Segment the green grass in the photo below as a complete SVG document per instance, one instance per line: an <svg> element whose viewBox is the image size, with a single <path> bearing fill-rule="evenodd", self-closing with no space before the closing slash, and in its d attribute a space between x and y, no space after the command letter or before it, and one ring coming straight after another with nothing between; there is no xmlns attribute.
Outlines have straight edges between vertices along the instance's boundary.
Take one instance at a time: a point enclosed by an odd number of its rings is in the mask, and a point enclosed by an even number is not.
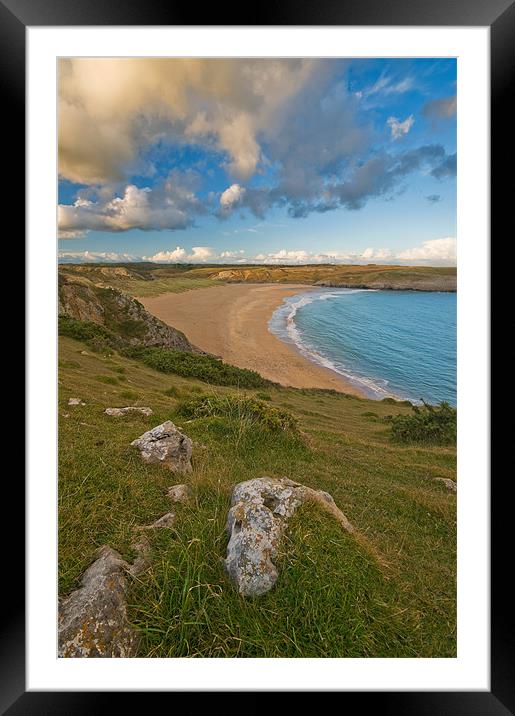
<svg viewBox="0 0 515 716"><path fill-rule="evenodd" d="M59 456L59 589L62 596L73 590L100 545L109 544L130 560L134 526L149 524L171 508L165 492L170 485L187 480L194 490L191 503L174 506L177 518L174 529L152 533L152 567L130 583L128 616L142 634L142 656L163 657L452 657L456 655L456 496L431 479L438 476L456 479L456 453L454 447L392 443L387 415L412 415L410 406L370 401L327 391L285 389L268 385L266 407L290 412L297 419L299 431L271 431L257 421L243 422L232 410L198 417L179 415L179 404L196 395L209 397L215 403L257 400L260 390L210 385L195 378L160 373L141 362L118 355L82 354L85 344L68 337L60 337ZM239 597L220 564L226 549L225 523L233 486L240 481L266 475L288 477L311 487L328 491L365 540L360 542L342 531L332 518L313 505L304 505L296 514L281 548L279 580L269 593L253 600ZM194 440L193 472L185 477L174 476L164 468L144 464L130 442L145 431L169 418ZM122 419L104 415L105 408L131 404L151 406L154 415L129 414ZM113 374L125 377L123 386L99 381L98 376L114 378ZM87 405L68 406L68 397L80 397ZM380 554L390 567L382 569L373 553Z"/></svg>

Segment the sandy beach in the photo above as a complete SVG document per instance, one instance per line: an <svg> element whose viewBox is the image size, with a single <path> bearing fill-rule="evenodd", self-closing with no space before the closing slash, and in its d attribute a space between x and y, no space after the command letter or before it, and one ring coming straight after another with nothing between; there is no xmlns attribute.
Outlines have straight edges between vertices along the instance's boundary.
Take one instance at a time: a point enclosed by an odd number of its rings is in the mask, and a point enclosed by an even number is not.
<svg viewBox="0 0 515 716"><path fill-rule="evenodd" d="M274 311L285 298L313 288L305 285L249 284L230 284L176 293L138 299L148 311L163 321L185 333L189 340L198 347L220 357L225 361L239 367L255 370L268 379L284 385L302 388L326 388L357 395L363 395L358 389L339 375L306 359L298 352L272 334L268 329L268 323Z"/></svg>

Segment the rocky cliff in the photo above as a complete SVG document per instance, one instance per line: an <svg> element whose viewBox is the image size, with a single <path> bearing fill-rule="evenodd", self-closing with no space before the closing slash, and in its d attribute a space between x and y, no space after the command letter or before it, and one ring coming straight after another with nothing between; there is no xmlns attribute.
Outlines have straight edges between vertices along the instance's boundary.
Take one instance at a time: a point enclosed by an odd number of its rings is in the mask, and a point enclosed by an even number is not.
<svg viewBox="0 0 515 716"><path fill-rule="evenodd" d="M146 311L142 304L135 299L113 288L100 287L85 281L77 281L60 273L58 291L58 315L66 315L84 321L91 321L102 325L123 337L126 342L135 346L167 347L186 352L202 354L204 352L191 344L182 332L164 323Z"/></svg>

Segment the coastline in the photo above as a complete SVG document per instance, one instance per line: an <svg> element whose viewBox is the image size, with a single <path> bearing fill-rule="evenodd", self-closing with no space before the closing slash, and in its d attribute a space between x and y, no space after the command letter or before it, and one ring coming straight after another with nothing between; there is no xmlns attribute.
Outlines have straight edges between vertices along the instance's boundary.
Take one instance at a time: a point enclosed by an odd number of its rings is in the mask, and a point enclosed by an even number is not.
<svg viewBox="0 0 515 716"><path fill-rule="evenodd" d="M182 331L194 345L238 367L255 370L268 379L287 387L330 389L363 397L367 396L342 376L309 360L270 331L267 325L273 313L282 303L285 298L315 289L313 285L297 284L241 284L235 283L191 290L180 293L167 293L152 297L137 297L145 309L164 322Z"/></svg>

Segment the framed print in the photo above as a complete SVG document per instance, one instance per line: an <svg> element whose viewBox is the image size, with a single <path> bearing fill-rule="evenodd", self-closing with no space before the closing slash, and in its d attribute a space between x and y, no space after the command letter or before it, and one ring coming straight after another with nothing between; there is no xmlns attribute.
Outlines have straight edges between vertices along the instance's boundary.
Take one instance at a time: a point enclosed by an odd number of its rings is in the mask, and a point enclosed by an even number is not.
<svg viewBox="0 0 515 716"><path fill-rule="evenodd" d="M3 713L82 712L101 691L335 691L390 713L507 713L513 705L503 567L503 485L489 486L489 228L507 188L494 181L490 208L490 106L495 167L506 161L506 116L500 107L513 81L513 5L499 1L488 5L407 3L352 5L263 9L254 22L189 24L189 16L153 3L123 5L2 2L5 103L13 113L12 146L26 146L28 414L26 612L11 613L2 633ZM13 548L12 574L23 561Z"/></svg>

